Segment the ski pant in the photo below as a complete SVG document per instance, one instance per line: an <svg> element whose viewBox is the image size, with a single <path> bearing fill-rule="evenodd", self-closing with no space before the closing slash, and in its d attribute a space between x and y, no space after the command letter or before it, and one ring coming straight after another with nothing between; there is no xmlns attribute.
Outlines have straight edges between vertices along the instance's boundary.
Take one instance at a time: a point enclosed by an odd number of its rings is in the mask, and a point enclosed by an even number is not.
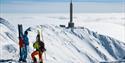
<svg viewBox="0 0 125 63"><path fill-rule="evenodd" d="M26 60L28 52L28 45L24 47L24 50L23 55L24 53L24 58L22 59Z"/></svg>
<svg viewBox="0 0 125 63"><path fill-rule="evenodd" d="M33 61L35 59L35 55L38 55L39 56L39 60L43 63L42 54L42 52L38 51L34 51L31 55Z"/></svg>
<svg viewBox="0 0 125 63"><path fill-rule="evenodd" d="M24 60L24 47L20 47L20 56L19 60L22 60L20 61Z"/></svg>

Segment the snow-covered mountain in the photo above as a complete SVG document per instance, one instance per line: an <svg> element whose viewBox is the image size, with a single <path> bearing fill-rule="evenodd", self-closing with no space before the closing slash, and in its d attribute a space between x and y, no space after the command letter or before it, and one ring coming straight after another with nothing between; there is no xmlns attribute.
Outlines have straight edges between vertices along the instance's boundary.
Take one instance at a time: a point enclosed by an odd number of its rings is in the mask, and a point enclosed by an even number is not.
<svg viewBox="0 0 125 63"><path fill-rule="evenodd" d="M9 22L2 18L0 18L0 59L2 59L6 58L7 59L15 57L15 53L18 51L17 46L18 48L17 42L18 42L17 38L18 40L16 33L17 35L16 30L14 27L15 26L12 26Z"/></svg>
<svg viewBox="0 0 125 63"><path fill-rule="evenodd" d="M125 13L74 13L73 15L74 19L73 17L73 22L74 22L76 27L77 26L85 27L91 30L99 33L105 35L109 36L121 41L125 42ZM22 13L1 13L0 16L4 18L14 25L17 29L17 24L22 24L25 26L23 27L25 31L25 28L32 26L41 25L49 24L58 25L60 24L67 25L67 24L69 21L69 13L51 13L53 14L49 13L29 13L31 14L24 13L26 14Z"/></svg>
<svg viewBox="0 0 125 63"><path fill-rule="evenodd" d="M94 32L84 27L77 27L73 29L69 29L58 27L60 26L52 25L39 25L31 27L31 31L29 31L29 35L28 35L30 42L29 52L28 59L27 59L30 63L31 59L30 54L34 51L33 46L32 46L36 38L37 32L37 30L41 30L42 32L43 37L45 44L45 46L47 50L43 57L45 63L95 63L104 62L109 61L107 62L115 61L119 61L123 60L124 57L125 59L125 43L123 42L121 42L113 38L99 34L96 32ZM0 49L1 53L0 54L0 59L11 59L18 60L19 53L18 42L18 38L17 33L12 30L16 30L16 29L9 27L12 26L10 23L5 23L9 21L7 21L1 18L0 23ZM6 24L3 24L4 23ZM42 38L41 39L42 41Z"/></svg>

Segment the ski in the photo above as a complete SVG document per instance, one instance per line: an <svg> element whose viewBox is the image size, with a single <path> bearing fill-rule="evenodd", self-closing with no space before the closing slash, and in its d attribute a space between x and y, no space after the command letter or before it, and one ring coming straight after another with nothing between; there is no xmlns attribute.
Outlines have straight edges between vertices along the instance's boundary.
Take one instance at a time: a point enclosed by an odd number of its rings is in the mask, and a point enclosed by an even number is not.
<svg viewBox="0 0 125 63"><path fill-rule="evenodd" d="M22 37L23 35L23 29L22 24L18 24L18 27L19 37Z"/></svg>

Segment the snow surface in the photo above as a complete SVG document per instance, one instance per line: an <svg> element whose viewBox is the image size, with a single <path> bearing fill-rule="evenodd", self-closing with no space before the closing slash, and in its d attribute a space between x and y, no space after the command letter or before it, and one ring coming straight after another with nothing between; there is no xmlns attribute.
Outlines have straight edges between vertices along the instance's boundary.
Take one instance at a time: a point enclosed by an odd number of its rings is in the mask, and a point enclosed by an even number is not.
<svg viewBox="0 0 125 63"><path fill-rule="evenodd" d="M0 18L0 59L4 59L2 58L6 59L5 58L7 59L15 57L16 52L17 51L18 51L17 47L18 47L17 43L18 45L17 41L18 42L17 38L18 38L16 35L15 29L16 30L15 28L11 28L13 27L9 22L4 20L5 19ZM15 54L13 54L14 52Z"/></svg>
<svg viewBox="0 0 125 63"><path fill-rule="evenodd" d="M91 30L99 33L100 34L106 35L114 38L123 42L125 42L125 13L74 13L74 18L75 26L80 26L85 27ZM48 14L47 13L43 14L45 13L41 14L28 14L12 13L3 13L5 14L0 14L1 17L7 20L17 28L17 24L19 24L19 23L24 25L24 28L31 27L29 26L34 26L44 24L42 25L48 24L52 24L57 25L62 24L67 25L67 22L69 22L69 14L67 13L56 13L52 14L54 13L50 14L52 13Z"/></svg>
<svg viewBox="0 0 125 63"><path fill-rule="evenodd" d="M31 61L31 57L30 55L33 51L34 50L32 45L35 41L37 33L37 30L41 30L42 32L43 37L45 44L45 46L47 50L43 57L45 63L95 63L104 62L119 61L125 58L125 43L115 39L108 36L105 36L100 34L96 32L91 31L87 28L83 27L77 27L73 29L69 29L58 27L60 26L52 25L36 25L32 26L31 27L31 31L30 31L28 36L30 40L29 52L28 59L27 59L29 63ZM18 37L17 32L15 32L15 35L8 25L12 25L11 26L13 25L9 23L3 24L7 21L1 21L0 19L0 27L1 31L0 38L0 49L1 53L0 54L0 59L11 59L18 60L19 51L18 44ZM14 29L16 30L16 28L12 28ZM25 24L24 26L26 26ZM1 23L2 22L4 23Z"/></svg>

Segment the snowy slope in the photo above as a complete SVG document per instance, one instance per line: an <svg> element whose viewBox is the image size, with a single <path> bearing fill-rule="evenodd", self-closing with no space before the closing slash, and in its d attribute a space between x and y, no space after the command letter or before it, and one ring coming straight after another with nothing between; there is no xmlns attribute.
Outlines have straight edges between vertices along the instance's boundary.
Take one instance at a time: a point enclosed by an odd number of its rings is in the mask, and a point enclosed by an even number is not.
<svg viewBox="0 0 125 63"><path fill-rule="evenodd" d="M85 27L91 30L99 33L105 35L112 37L123 42L125 42L125 13L75 13L73 14L74 18L73 18L74 20L73 21L75 22L75 26L80 26ZM57 25L62 24L67 25L67 22L69 22L69 13L51 13L53 14L49 13L50 14L45 13L41 14L43 13L35 14L36 13L32 14L28 14L12 13L4 13L0 15L1 17L5 18L5 19L10 21L10 23L12 23L17 29L17 24L23 24L24 26L24 28L26 28L30 26L43 25L48 24L52 24Z"/></svg>
<svg viewBox="0 0 125 63"><path fill-rule="evenodd" d="M30 61L31 61L31 59L30 55L33 51L34 50L32 46L35 41L36 36L37 34L37 30L42 30L42 34L44 39L46 50L47 48L46 54L46 58L45 55L43 56L44 62L49 63L95 63L107 61L118 61L124 58L125 56L125 43L123 42L121 42L113 38L99 34L96 32L90 31L89 29L82 27L77 27L74 29L73 30L59 27L55 25L39 25L35 26L32 26L28 36L30 40L29 55L27 60ZM7 25L0 23L0 26L2 31L0 31L1 32L0 39L0 48L1 53L0 55L0 59L11 59L18 60L18 52L19 54L18 45L18 38L16 34L13 34L13 32ZM6 34L5 32L7 32L12 35L10 35ZM8 38L10 37L15 37L13 38ZM10 25L12 24L7 24ZM5 22L4 20L3 22Z"/></svg>
<svg viewBox="0 0 125 63"><path fill-rule="evenodd" d="M15 57L15 56L18 51L17 46L18 48L17 44L18 40L17 41L17 37L14 26L13 26L7 21L1 18L0 19L0 59L5 59L6 58L7 59Z"/></svg>
<svg viewBox="0 0 125 63"><path fill-rule="evenodd" d="M52 26L46 25L44 26L38 26L36 27L42 29L43 31L44 41L46 45L47 50L46 55L47 53L47 58L46 62L49 63L49 62L56 63L97 63L103 61L111 61L118 60L122 59L125 55L124 52L125 54L125 43L123 43L110 37L101 35L102 34L98 34L95 32L93 32L89 30L86 28L77 28L72 31L70 29L60 28L61 27L50 25ZM36 32L36 28L33 28L34 32L32 33ZM33 42L32 40L31 42Z"/></svg>

